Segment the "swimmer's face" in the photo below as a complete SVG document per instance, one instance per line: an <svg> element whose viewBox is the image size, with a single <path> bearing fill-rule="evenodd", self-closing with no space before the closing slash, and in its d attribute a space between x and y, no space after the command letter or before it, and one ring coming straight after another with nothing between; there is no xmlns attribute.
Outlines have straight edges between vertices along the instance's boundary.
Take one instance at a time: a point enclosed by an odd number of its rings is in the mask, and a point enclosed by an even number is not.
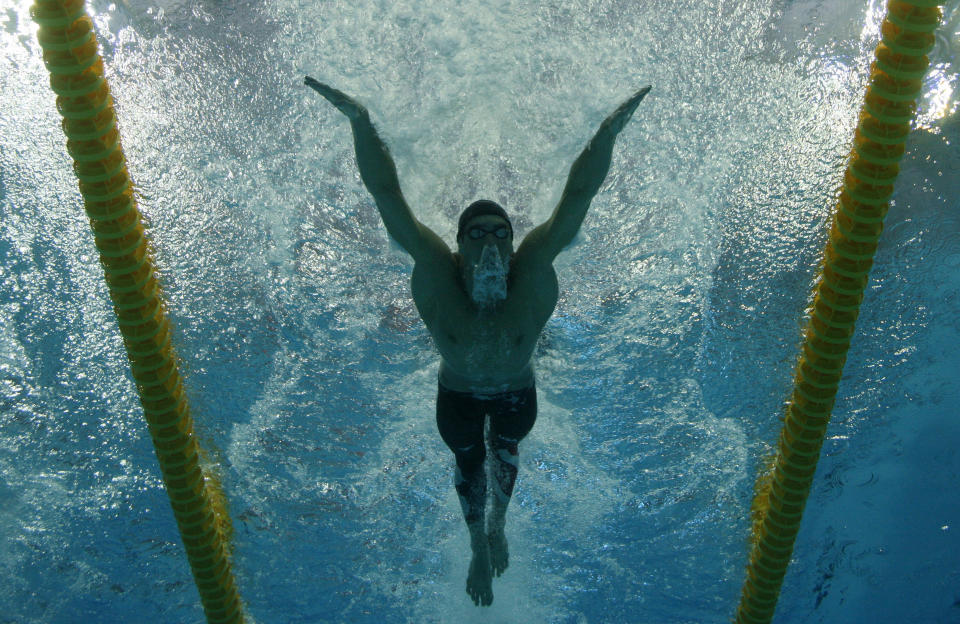
<svg viewBox="0 0 960 624"><path fill-rule="evenodd" d="M513 251L511 229L508 222L496 215L481 215L469 221L463 229L463 235L459 242L459 250L464 262L464 273L465 285L472 300L482 309L492 308L507 297L510 261Z"/></svg>
<svg viewBox="0 0 960 624"><path fill-rule="evenodd" d="M512 229L507 221L496 215L481 215L469 221L463 229L463 235L458 244L460 252L469 266L476 264L479 260L485 247L495 246L501 258L509 258L513 252Z"/></svg>

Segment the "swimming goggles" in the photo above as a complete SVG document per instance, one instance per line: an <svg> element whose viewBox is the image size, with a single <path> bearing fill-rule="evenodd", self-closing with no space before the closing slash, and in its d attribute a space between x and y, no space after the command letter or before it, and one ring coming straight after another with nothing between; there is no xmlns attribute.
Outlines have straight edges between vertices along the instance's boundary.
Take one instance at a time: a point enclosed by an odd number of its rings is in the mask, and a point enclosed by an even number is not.
<svg viewBox="0 0 960 624"><path fill-rule="evenodd" d="M509 235L510 232L508 226L504 225L499 225L488 228L478 225L471 227L468 231L468 235L471 240L478 240L484 238L487 234L492 233L499 239L506 239Z"/></svg>

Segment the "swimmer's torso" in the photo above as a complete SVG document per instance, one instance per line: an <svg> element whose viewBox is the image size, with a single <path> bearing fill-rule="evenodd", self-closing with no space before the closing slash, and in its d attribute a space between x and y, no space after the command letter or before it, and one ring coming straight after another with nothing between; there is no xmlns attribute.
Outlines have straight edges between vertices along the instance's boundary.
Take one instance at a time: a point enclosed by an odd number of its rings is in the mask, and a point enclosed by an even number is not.
<svg viewBox="0 0 960 624"><path fill-rule="evenodd" d="M529 387L533 382L531 359L541 330L552 313L558 299L558 283L551 264L540 267L525 265L516 258L511 268L507 297L492 310L481 312L466 293L452 255L449 260L430 267L417 262L412 277L413 299L441 355L440 380L448 389L467 392L490 393L502 392Z"/></svg>

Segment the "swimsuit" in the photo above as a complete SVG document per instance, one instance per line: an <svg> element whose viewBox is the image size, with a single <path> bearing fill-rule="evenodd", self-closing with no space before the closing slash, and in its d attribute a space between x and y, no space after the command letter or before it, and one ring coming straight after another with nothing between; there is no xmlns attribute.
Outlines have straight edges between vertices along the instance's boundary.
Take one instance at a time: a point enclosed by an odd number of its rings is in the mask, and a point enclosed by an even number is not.
<svg viewBox="0 0 960 624"><path fill-rule="evenodd" d="M496 494L504 502L509 500L515 483L518 463L518 442L527 435L534 425L537 409L535 384L520 390L491 394L485 394L450 390L438 382L436 413L437 425L442 438L455 455L457 466L456 487L464 505L464 512L468 524L482 520L486 493L486 478L483 470L486 451L484 440L485 415L490 415L489 442L495 460L493 473L499 490Z"/></svg>

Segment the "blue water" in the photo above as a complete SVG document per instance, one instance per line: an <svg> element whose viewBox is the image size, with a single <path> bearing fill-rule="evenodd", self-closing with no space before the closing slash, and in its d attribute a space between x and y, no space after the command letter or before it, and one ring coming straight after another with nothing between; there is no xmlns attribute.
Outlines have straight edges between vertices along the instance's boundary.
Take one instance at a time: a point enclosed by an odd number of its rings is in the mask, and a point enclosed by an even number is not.
<svg viewBox="0 0 960 624"><path fill-rule="evenodd" d="M125 147L162 276L197 429L224 483L235 528L234 570L252 622L582 622L693 623L729 621L743 582L754 477L775 442L836 190L839 186L883 9L880 1L681 1L429 2L140 2L88 3L99 30ZM0 622L200 622L203 617L131 381L27 9L19 0L0 17ZM960 303L960 127L957 120L959 2L951 1L946 13L819 468L775 619L776 623L959 622L960 618L960 504L957 500ZM610 176L591 208L577 243L557 259L562 298L536 350L540 419L521 447L520 478L507 522L512 565L494 584L494 606L476 609L463 590L470 549L452 484L452 460L432 422L437 356L408 295L411 262L390 243L358 175L346 120L301 83L308 72L364 102L395 155L405 194L418 218L452 243L457 214L475 198L495 198L513 215L519 237L551 214L572 161L604 116L641 85L654 88L618 141Z"/></svg>

